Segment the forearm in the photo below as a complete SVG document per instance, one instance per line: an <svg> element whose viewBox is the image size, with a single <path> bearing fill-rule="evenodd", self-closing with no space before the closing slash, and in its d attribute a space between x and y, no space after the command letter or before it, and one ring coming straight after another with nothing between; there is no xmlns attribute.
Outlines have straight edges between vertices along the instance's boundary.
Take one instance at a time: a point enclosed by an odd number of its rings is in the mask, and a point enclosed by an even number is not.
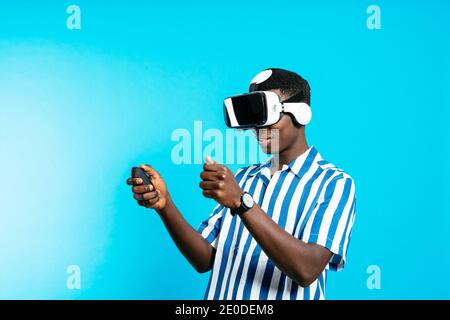
<svg viewBox="0 0 450 320"><path fill-rule="evenodd" d="M252 208L240 216L244 224L262 249L277 267L302 286L308 286L319 276L326 264L324 264L323 251L319 253L315 245L306 243L294 237L279 226L256 204ZM331 256L331 253L329 253L328 260Z"/></svg>
<svg viewBox="0 0 450 320"><path fill-rule="evenodd" d="M170 196L168 196L167 203L163 209L157 211L170 235L173 240L180 251L194 267L199 272L205 272L210 269L214 258L214 248L194 229L190 226L176 207Z"/></svg>

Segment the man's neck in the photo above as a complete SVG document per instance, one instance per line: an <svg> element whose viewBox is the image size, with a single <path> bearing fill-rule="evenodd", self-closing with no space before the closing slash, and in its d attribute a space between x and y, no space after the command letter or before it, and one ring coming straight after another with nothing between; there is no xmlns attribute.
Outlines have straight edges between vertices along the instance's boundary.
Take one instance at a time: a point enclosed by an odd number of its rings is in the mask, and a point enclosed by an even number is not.
<svg viewBox="0 0 450 320"><path fill-rule="evenodd" d="M276 171L280 170L285 163L287 165L309 149L308 143L304 140L300 141L294 145L292 147L282 151L278 155L274 155L273 158L274 162L272 162L272 174ZM274 163L275 161L275 165L273 165Z"/></svg>

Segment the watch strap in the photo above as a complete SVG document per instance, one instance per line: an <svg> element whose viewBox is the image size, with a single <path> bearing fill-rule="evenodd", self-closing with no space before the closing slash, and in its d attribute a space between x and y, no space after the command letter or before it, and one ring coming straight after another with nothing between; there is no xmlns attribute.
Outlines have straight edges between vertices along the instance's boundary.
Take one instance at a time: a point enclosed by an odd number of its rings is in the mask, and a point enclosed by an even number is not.
<svg viewBox="0 0 450 320"><path fill-rule="evenodd" d="M246 192L244 192L241 196L241 203L239 207L234 209L230 209L230 211L233 216L237 214L240 215L244 213L248 210L250 209L250 208L246 206L243 200L243 196L248 193Z"/></svg>

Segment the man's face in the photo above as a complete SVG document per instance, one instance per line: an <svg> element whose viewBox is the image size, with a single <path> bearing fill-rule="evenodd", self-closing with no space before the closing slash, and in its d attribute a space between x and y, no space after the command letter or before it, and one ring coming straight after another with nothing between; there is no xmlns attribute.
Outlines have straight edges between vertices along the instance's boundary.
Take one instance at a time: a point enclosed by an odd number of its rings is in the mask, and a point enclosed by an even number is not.
<svg viewBox="0 0 450 320"><path fill-rule="evenodd" d="M304 130L295 126L291 117L287 114L282 114L280 120L276 123L272 125L253 129L253 130L260 146L265 153L270 154L279 154L293 145L300 136L300 130ZM277 89L270 90L278 95L282 101L287 98Z"/></svg>

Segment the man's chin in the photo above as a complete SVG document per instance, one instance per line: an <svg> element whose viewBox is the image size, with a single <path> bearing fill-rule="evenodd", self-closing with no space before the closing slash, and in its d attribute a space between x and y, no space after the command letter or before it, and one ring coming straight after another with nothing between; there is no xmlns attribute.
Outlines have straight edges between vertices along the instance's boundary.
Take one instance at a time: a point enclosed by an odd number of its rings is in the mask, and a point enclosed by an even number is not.
<svg viewBox="0 0 450 320"><path fill-rule="evenodd" d="M279 151L270 144L271 143L267 144L265 144L259 143L260 147L264 153L269 154L273 154L278 152Z"/></svg>

